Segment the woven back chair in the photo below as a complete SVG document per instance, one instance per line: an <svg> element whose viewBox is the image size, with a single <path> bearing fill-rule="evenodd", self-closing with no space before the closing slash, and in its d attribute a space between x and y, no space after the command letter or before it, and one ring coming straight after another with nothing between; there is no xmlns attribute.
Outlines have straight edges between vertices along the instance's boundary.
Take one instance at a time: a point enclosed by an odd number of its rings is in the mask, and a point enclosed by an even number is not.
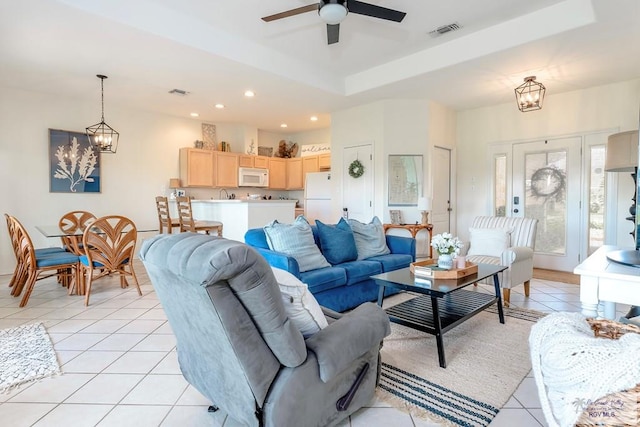
<svg viewBox="0 0 640 427"><path fill-rule="evenodd" d="M61 236L61 240L64 247L71 252L79 256L83 254L82 245L82 232L86 229L88 225L96 219L95 215L86 211L71 211L62 216L59 222L59 226L60 230L68 234L67 236Z"/></svg>
<svg viewBox="0 0 640 427"><path fill-rule="evenodd" d="M85 304L88 306L92 283L96 279L116 273L120 276L120 286L125 289L128 285L126 277L131 277L137 288L138 294L142 294L133 266L137 236L137 229L132 220L122 216L113 215L98 218L84 232L82 242L86 253L80 257L80 266L86 274Z"/></svg>
<svg viewBox="0 0 640 427"><path fill-rule="evenodd" d="M18 265L14 273L15 279L11 294L18 297L25 288L25 292L19 306L24 307L27 303L35 285L36 281L49 277L57 275L64 286L71 286L77 276L78 268L78 256L69 252L53 249L49 251L36 251L29 235L23 225L14 217L6 215L11 238ZM41 275L46 272L52 273L41 277Z"/></svg>

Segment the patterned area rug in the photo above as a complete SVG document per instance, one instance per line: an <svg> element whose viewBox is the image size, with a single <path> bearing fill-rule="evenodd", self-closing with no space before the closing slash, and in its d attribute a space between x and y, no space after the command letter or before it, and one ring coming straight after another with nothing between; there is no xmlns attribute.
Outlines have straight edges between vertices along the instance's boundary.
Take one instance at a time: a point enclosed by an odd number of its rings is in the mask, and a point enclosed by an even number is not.
<svg viewBox="0 0 640 427"><path fill-rule="evenodd" d="M50 376L62 374L50 339L43 324L38 323L0 330L0 393L5 393L22 384Z"/></svg>
<svg viewBox="0 0 640 427"><path fill-rule="evenodd" d="M396 407L417 416L442 425L466 427L487 426L493 419L531 369L528 342L530 328L544 313L514 308L505 309L505 324L499 324L497 310L486 310L444 334L444 348L448 368L439 368L435 337L403 326L392 323L392 334L384 340L382 351L382 369L378 397Z"/></svg>

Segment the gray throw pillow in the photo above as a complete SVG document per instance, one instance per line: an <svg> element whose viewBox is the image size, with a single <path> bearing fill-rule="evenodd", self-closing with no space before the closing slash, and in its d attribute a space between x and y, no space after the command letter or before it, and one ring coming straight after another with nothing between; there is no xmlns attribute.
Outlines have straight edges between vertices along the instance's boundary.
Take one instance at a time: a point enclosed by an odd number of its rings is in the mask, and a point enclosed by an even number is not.
<svg viewBox="0 0 640 427"><path fill-rule="evenodd" d="M283 224L275 220L271 223L263 227L268 245L271 250L284 253L296 259L299 265L300 272L302 272L330 266L318 247L315 243L312 230L305 217L301 215L291 224Z"/></svg>
<svg viewBox="0 0 640 427"><path fill-rule="evenodd" d="M349 219L348 222L353 232L358 254L358 260L360 260L379 255L385 255L390 253L390 251L386 244L386 239L382 223L377 216L374 216L372 220L369 224L364 224L354 219Z"/></svg>

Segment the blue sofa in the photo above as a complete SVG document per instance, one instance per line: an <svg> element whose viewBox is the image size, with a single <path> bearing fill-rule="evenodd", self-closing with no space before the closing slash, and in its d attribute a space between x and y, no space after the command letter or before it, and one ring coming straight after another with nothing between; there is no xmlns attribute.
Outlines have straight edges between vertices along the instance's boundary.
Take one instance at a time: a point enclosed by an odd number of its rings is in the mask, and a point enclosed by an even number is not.
<svg viewBox="0 0 640 427"><path fill-rule="evenodd" d="M331 309L340 312L354 308L364 302L375 301L378 295L378 287L369 276L408 267L415 260L416 246L415 239L390 235L386 236L386 242L391 253L386 255L380 255L362 260L348 262L314 270L306 271L301 273L296 259L283 253L270 250L263 228L249 229L245 235L245 242L257 250L267 261L271 266L288 271L305 283L320 305ZM316 226L311 226L315 242L322 253L322 248L320 243ZM388 287L385 291L385 296L399 292Z"/></svg>

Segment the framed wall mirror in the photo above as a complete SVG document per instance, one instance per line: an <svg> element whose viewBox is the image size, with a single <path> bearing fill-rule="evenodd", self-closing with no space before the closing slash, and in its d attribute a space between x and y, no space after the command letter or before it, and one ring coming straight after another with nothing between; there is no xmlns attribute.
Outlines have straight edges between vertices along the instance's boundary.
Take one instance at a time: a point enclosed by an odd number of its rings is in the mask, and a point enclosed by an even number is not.
<svg viewBox="0 0 640 427"><path fill-rule="evenodd" d="M388 164L388 206L417 206L418 199L423 193L423 155L389 155Z"/></svg>

